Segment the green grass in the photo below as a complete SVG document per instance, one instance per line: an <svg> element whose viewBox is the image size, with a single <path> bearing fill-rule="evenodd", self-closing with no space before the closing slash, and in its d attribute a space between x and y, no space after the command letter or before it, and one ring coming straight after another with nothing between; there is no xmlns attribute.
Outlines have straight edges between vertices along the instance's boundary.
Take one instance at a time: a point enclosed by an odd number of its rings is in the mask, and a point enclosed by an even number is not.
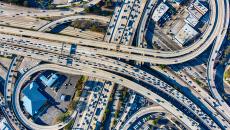
<svg viewBox="0 0 230 130"><path fill-rule="evenodd" d="M66 113L62 113L58 116L57 121L58 122L63 122L70 117L70 114L68 110Z"/></svg>
<svg viewBox="0 0 230 130"><path fill-rule="evenodd" d="M226 70L226 72L224 74L224 79L227 80L225 79L230 78L230 69ZM228 80L228 82L229 82L229 81Z"/></svg>
<svg viewBox="0 0 230 130"><path fill-rule="evenodd" d="M195 82L200 86L203 84L197 79L195 79Z"/></svg>
<svg viewBox="0 0 230 130"><path fill-rule="evenodd" d="M162 70L166 68L168 66L161 64L159 66Z"/></svg>
<svg viewBox="0 0 230 130"><path fill-rule="evenodd" d="M71 128L74 124L74 120L71 120L64 128L64 130L71 130Z"/></svg>

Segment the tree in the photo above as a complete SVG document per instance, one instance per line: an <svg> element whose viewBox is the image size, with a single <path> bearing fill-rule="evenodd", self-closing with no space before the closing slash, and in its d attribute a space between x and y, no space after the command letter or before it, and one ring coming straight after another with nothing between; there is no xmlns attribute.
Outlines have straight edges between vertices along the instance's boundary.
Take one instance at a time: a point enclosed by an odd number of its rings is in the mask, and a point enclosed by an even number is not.
<svg viewBox="0 0 230 130"><path fill-rule="evenodd" d="M61 113L57 118L57 122L63 122L70 117L70 113L68 111L65 113Z"/></svg>
<svg viewBox="0 0 230 130"><path fill-rule="evenodd" d="M64 130L71 130L71 129L74 124L74 120L71 120L64 128Z"/></svg>
<svg viewBox="0 0 230 130"><path fill-rule="evenodd" d="M77 102L72 100L68 106L69 110L69 111L73 111L75 109Z"/></svg>
<svg viewBox="0 0 230 130"><path fill-rule="evenodd" d="M166 68L166 65L160 64L159 66L162 70Z"/></svg>

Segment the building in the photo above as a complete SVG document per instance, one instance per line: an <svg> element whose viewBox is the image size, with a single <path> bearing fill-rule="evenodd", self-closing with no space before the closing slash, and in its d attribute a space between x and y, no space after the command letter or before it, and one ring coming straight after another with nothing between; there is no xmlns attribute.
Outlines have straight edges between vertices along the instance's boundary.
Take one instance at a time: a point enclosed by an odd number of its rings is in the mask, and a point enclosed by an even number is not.
<svg viewBox="0 0 230 130"><path fill-rule="evenodd" d="M155 10L152 16L152 19L156 22L158 22L164 14L168 11L169 7L165 4L162 2L162 4L161 2Z"/></svg>
<svg viewBox="0 0 230 130"><path fill-rule="evenodd" d="M186 18L185 21L190 24L190 25L194 27L198 24L199 20L190 13L189 14Z"/></svg>
<svg viewBox="0 0 230 130"><path fill-rule="evenodd" d="M173 2L178 3L176 4L180 5L186 2L188 0L173 0Z"/></svg>
<svg viewBox="0 0 230 130"><path fill-rule="evenodd" d="M188 24L186 23L180 30L175 37L175 38L182 46L187 42L190 40L191 40L196 36L199 34L199 33Z"/></svg>
<svg viewBox="0 0 230 130"><path fill-rule="evenodd" d="M195 8L193 4L191 4L188 9L188 10L190 13L191 14L195 17L196 17L198 21L203 15Z"/></svg>
<svg viewBox="0 0 230 130"><path fill-rule="evenodd" d="M207 13L208 9L209 8L207 8L202 4L198 1L200 0L196 0L193 4L194 5L194 9L195 7L197 11L198 11L203 15L205 15Z"/></svg>
<svg viewBox="0 0 230 130"><path fill-rule="evenodd" d="M3 119L0 119L0 130L13 130L10 126L8 122L7 122L5 118L1 118Z"/></svg>
<svg viewBox="0 0 230 130"><path fill-rule="evenodd" d="M70 5L72 3L79 1L80 3L80 0L53 0L52 4L56 5ZM64 7L65 6L63 6L63 7Z"/></svg>
<svg viewBox="0 0 230 130"><path fill-rule="evenodd" d="M208 12L208 8L207 8L198 1L200 0L195 0L195 1L194 3L190 5L188 9L189 13L188 17L186 17L185 21L191 25L191 26L195 27L199 22L201 18L202 17Z"/></svg>
<svg viewBox="0 0 230 130"><path fill-rule="evenodd" d="M207 8L203 5L197 0L192 4L190 5L188 9L191 14L195 17L196 17L199 22L200 18L208 12L208 8Z"/></svg>
<svg viewBox="0 0 230 130"><path fill-rule="evenodd" d="M39 78L42 82L44 86L48 87L52 87L52 86L57 80L59 78L57 74L51 73L52 74L48 77L47 77L43 75L42 74Z"/></svg>
<svg viewBox="0 0 230 130"><path fill-rule="evenodd" d="M185 21L183 20L176 20L174 25L171 27L170 32L171 34L176 35L185 24Z"/></svg>
<svg viewBox="0 0 230 130"><path fill-rule="evenodd" d="M62 5L67 4L69 0L53 0L52 4L58 5Z"/></svg>
<svg viewBox="0 0 230 130"><path fill-rule="evenodd" d="M24 96L23 95L22 102L23 100L23 105L26 111L32 116L34 116L34 115L39 113L39 111L44 105L47 101L46 97L43 96L38 90L39 87L37 83L36 82L32 82L32 83L25 87L22 92Z"/></svg>

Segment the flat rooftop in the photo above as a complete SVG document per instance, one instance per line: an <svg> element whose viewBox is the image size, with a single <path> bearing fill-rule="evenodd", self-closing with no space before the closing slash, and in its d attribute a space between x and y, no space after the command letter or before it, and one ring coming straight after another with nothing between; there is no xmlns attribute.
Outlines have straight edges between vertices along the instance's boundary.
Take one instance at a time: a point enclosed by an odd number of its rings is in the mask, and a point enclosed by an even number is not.
<svg viewBox="0 0 230 130"><path fill-rule="evenodd" d="M5 118L2 118L0 121L0 129L3 130L13 130L8 123Z"/></svg>
<svg viewBox="0 0 230 130"><path fill-rule="evenodd" d="M156 23L165 13L165 11L166 13L169 8L167 5L162 2L162 4L161 2L155 10L152 16L152 18Z"/></svg>
<svg viewBox="0 0 230 130"><path fill-rule="evenodd" d="M24 95L22 99L23 103L23 107L24 106L26 111L32 116L35 114L37 114L40 108L45 104L47 100L46 97L43 96L38 90L39 87L37 83L35 82L33 82L31 83L24 88L22 92Z"/></svg>
<svg viewBox="0 0 230 130"><path fill-rule="evenodd" d="M53 3L52 4L60 5L61 4L66 4L70 1L68 0L53 0Z"/></svg>
<svg viewBox="0 0 230 130"><path fill-rule="evenodd" d="M183 46L184 44L185 43L193 38L200 33L197 32L197 31L188 24L186 23L177 34L175 37L179 43L181 43Z"/></svg>
<svg viewBox="0 0 230 130"><path fill-rule="evenodd" d="M188 17L184 20L194 27L196 26L198 22L199 22L197 18L195 17L190 13L189 13Z"/></svg>
<svg viewBox="0 0 230 130"><path fill-rule="evenodd" d="M200 0L196 0L193 4L194 6L197 10L198 11L203 15L208 11L208 8L207 8L202 4L198 1Z"/></svg>
<svg viewBox="0 0 230 130"><path fill-rule="evenodd" d="M199 20L203 15L192 5L194 4L191 4L188 9L191 14Z"/></svg>

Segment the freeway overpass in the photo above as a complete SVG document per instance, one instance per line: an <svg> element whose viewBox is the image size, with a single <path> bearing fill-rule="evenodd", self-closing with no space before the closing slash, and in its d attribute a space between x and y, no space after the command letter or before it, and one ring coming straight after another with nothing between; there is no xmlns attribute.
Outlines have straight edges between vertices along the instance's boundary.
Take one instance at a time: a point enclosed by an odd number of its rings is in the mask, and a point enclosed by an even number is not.
<svg viewBox="0 0 230 130"><path fill-rule="evenodd" d="M59 48L56 47L58 46L53 45L53 48L49 48L52 46L48 45L46 44L48 43L44 43L42 44L41 44L38 46L32 44L33 47L34 45L34 49L38 49L45 48L47 52L48 51L52 51L53 49L53 52L58 53L57 50L58 49L60 50L61 46L60 44ZM30 49L22 50L20 50L24 48L15 48L16 49L14 50L19 52L16 54L21 55L22 55L22 52L25 52L25 54L27 50L27 54L23 55L26 56L30 55L30 57L32 56L33 57L32 58L37 58L37 57L39 54L39 53L42 54L42 52L31 51L35 54L33 54L31 55L31 54L32 53L28 54L29 50ZM69 49L65 49L65 47L63 52L63 50L61 51L63 55L64 53L69 54L69 52L70 48L68 48L68 44L66 45L64 45L64 46ZM52 59L55 59L54 56L51 56L47 58L47 61L55 61ZM98 57L96 58L91 58L90 60L91 62L93 61L97 62L96 61L98 62L99 58ZM23 42L20 43L22 47L22 44L24 44L24 47L29 45L27 44L29 43ZM75 56L77 56L76 58L81 55L81 58L83 58L82 54L78 54ZM107 62L111 60L108 60L104 59L104 61L100 62L100 64L106 61ZM122 68L121 67L120 63L117 67L116 65L117 68ZM61 59L57 59L56 63L57 62L58 63L60 62L59 60ZM11 52L13 51L12 48L13 49L11 46L10 49L11 47ZM43 55L42 59L45 60L44 58L45 58ZM44 53L46 54L47 57L48 55L48 53ZM90 59L89 58L90 57L86 58L86 59ZM108 68L111 69L111 68L112 67ZM133 76L136 77L136 75ZM35 47L40 47L38 48ZM101 68L104 69L106 68ZM115 70L118 71L117 69ZM7 46L9 46L8 44ZM60 51L58 52L60 53ZM15 53L14 51L13 53ZM143 79L142 77L141 79ZM35 56L36 56L36 57L34 57ZM95 65L94 66L95 68Z"/></svg>
<svg viewBox="0 0 230 130"><path fill-rule="evenodd" d="M104 23L108 24L106 23L108 23L110 19L107 17L96 15L73 15L75 16L70 16L59 19L51 22L40 28L38 31L43 32L47 31L47 29L51 29L53 27L64 23L76 21L74 20L89 20L96 21Z"/></svg>
<svg viewBox="0 0 230 130"><path fill-rule="evenodd" d="M1 2L0 3L0 15L17 16L22 16L37 17L41 18L48 17L54 17L63 16L74 15L75 13L79 13L85 10L83 9L85 8L79 8L81 7L76 8L72 8L68 10L55 9L49 10L45 10L30 8L19 6L14 5Z"/></svg>
<svg viewBox="0 0 230 130"><path fill-rule="evenodd" d="M211 25L205 33L206 35L202 37L199 41L199 43L194 44L188 47L178 51L166 52L159 51L153 50L149 50L137 48L129 47L128 49L127 47L112 45L114 46L110 48L108 47L89 44L84 44L90 46L97 47L101 47L103 48L116 50L135 54L142 55L146 55L144 56L131 56L119 55L119 59L120 58L135 60L141 60L146 62L148 61L153 63L166 64L175 64L187 61L199 55L200 54L209 47L213 40L215 39L219 32L221 32L220 22L215 22L218 21L224 21L223 16L224 15L223 4L219 4L222 2L211 0L209 4L214 6L210 6L212 11L211 12L211 19L210 21ZM40 34L36 33L38 39L39 38L43 38L47 39L49 36L48 40L54 40L54 38L51 38L51 35L45 37L41 37L47 34ZM31 34L31 35L26 34L21 32L17 35L22 35L35 37L37 37L32 34L36 32L27 32ZM61 40L57 39L58 41L63 42L67 42L74 43L74 41L65 41ZM208 39L204 38L206 37L210 38ZM8 33L10 32L6 32L4 33ZM6 29L9 30L10 28ZM59 36L60 38L61 39L61 36ZM109 54L105 55L108 56ZM99 44L100 45L103 43Z"/></svg>
<svg viewBox="0 0 230 130"><path fill-rule="evenodd" d="M150 106L142 108L132 115L124 124L121 129L124 130L128 130L133 123L139 118L145 115L150 114L156 112L156 113L158 112L167 113L167 111L165 111L165 109L159 106Z"/></svg>
<svg viewBox="0 0 230 130"><path fill-rule="evenodd" d="M61 63L65 65L66 65L66 58L62 56L58 56L59 58L61 59L56 59L57 55L56 54L52 55L48 53L44 52L35 51L31 51L31 52L35 53L33 54L31 53L29 54L31 58L40 59L51 62L60 64ZM110 62L110 64L109 68L104 65L109 65L106 61L99 61L98 58L91 58L91 60L96 61L100 63L99 65L98 67L103 69L107 69L111 71L113 69ZM12 47L9 48L11 48L10 52L13 53L20 55L27 56L28 56L28 52L30 52L30 51L29 49L24 50L20 50L23 48L15 48L15 50L14 51ZM182 99L178 99L182 104L187 105L185 104L189 105L190 104L191 106L191 102L185 97L181 94L177 92L177 95L179 96L179 95L183 97L179 97L177 98L183 98L183 100ZM153 78L149 77L151 78L147 79L147 74L148 73L142 72L139 70L138 71L143 74L140 74L143 76L144 73L146 76L142 77L139 78L142 80L147 80L146 82L150 83L154 83L151 81L147 81ZM118 63L114 69L115 69L115 72L122 71L120 72L125 74L125 71L121 69L121 64ZM167 86L170 91L168 90L161 90L165 92L166 92L173 97L174 93L170 93L174 91L170 90L174 88ZM93 66L91 67L96 67L98 66L94 63L96 62L89 63L91 62L89 61L85 62L75 61L78 62L83 63L85 66L87 62L88 64ZM133 68L133 72L128 75L132 74L134 78L138 78L139 77L135 74L132 73L138 70L134 69L136 68L131 67L129 68ZM198 113L203 112L200 110L196 110L198 111L194 111L194 114L199 115ZM74 61L72 65L78 67L79 65ZM195 104L194 108L195 110L200 108L198 108ZM81 55L81 59L84 59L84 55ZM206 115L204 115L205 117L206 118L209 120ZM55 49L51 49L47 48L49 50L53 50ZM45 57L44 58L44 53L47 56ZM86 59L88 59L90 58L86 56ZM103 62L104 64L103 66L101 65ZM155 84L151 84L155 86L157 85ZM180 101L186 101L184 103ZM164 86L164 82L162 85ZM158 89L162 89L164 88L160 88ZM24 52L25 54L25 55L23 54ZM80 56L80 55L81 54L77 55ZM186 107L189 108L191 107ZM202 115L203 117L203 114L201 114ZM59 57L63 57L61 58ZM108 60L107 62L109 62ZM165 87L164 89L166 89ZM174 90L175 92L175 89Z"/></svg>
<svg viewBox="0 0 230 130"><path fill-rule="evenodd" d="M217 37L215 41L212 49L211 54L209 58L208 65L207 74L208 72L208 82L209 88L214 98L217 99L217 100L221 107L223 107L223 113L230 113L230 108L227 104L223 99L221 95L217 89L218 88L215 84L215 67L214 69L215 59L217 58L219 50L220 50L222 44L220 44L225 38L229 23L230 15L226 13L225 16L223 16L225 19L225 21L222 21L223 30L221 32ZM224 3L225 1L225 6L221 9L227 11L225 12L229 12L229 0L223 0ZM230 123L230 115L228 114L226 114L228 120Z"/></svg>
<svg viewBox="0 0 230 130"><path fill-rule="evenodd" d="M184 58L184 59L182 57L178 62L178 59L168 57L164 57L164 55L167 53L161 53L163 54L159 54L159 61L157 62L158 59L154 57L154 56L158 57L156 55L152 55L152 57L147 55L146 58L144 61L148 61L155 63L163 63L163 58L165 58L164 60L168 58L170 58L170 60L175 60L172 64L180 63L181 62L184 60L184 61L189 60L189 57L188 59ZM103 49L90 54L94 56L95 54L104 55L101 53L108 52L107 56L112 56L112 54L114 54L109 51L103 50L105 47L97 46L100 48L102 48ZM85 47L86 48L79 46L77 47L81 47L81 49L77 48L80 50L77 50L83 52L81 53L88 52L88 53L94 50L96 48L92 49ZM28 31L26 30L19 30L18 29L19 33L15 34L17 35L23 35L30 36ZM123 51L125 52L122 47L126 48L124 47L126 46L121 46L113 45L113 49L116 50L120 51L120 49ZM131 46L132 50L133 51L126 53L121 57L126 58L125 55L126 55L129 53L133 54L132 55L136 53L135 50L140 48L132 48ZM130 56L126 59L129 59L129 58L135 60L141 60L142 57L134 56ZM40 36L36 33L37 36L33 35L32 37L41 38L45 40L48 40L42 36ZM37 40L37 41L33 39L32 41L35 41L34 44L36 43L38 46L42 42ZM149 53L149 51L148 50L144 50L147 52L143 53L138 54L141 55L146 55L145 53ZM152 61L154 60L148 60L149 58L149 57L157 59L155 62ZM17 37L16 39L15 36L13 40L17 40L20 41L21 39ZM220 4L218 6L222 7L223 6L223 2L219 2ZM220 16L218 12L218 19L222 17L224 20L221 13ZM85 43L84 42L84 46L90 46L95 47L95 45L85 45ZM28 33L26 34L20 34L20 32L25 32L24 31ZM223 22L223 19L218 26L218 24L216 25L217 27L221 25L221 22ZM49 40L56 41L55 39L47 39ZM8 32L4 30L3 32L5 33L10 33ZM112 49L110 48L106 46L106 50L107 49ZM51 58L47 60L49 61L53 59ZM30 55L30 53L29 52L26 56ZM121 53L120 55L117 54L116 56L121 56ZM14 34L14 31L13 33L9 32L11 33L9 34ZM43 35L48 35L44 33L43 33ZM17 43L13 45L17 45L19 43ZM52 43L55 45L58 43ZM153 54L153 51L151 51L151 54ZM89 41L90 43L94 41ZM9 47L13 47L15 46L11 46ZM127 50L129 51L129 47ZM32 39L27 38L30 40ZM83 46L83 43L79 43L82 44ZM20 48L16 48L19 49L20 51ZM223 9L222 12L224 12ZM32 32L33 34L35 33L33 32ZM60 42L59 39L58 42ZM5 46L6 48L8 47L6 46ZM139 53L139 50L137 52ZM143 52L145 51L143 50L142 50ZM165 62L164 62L165 64L167 63ZM57 36L60 37L62 36ZM47 41L42 41L45 42ZM71 42L74 43L76 42ZM106 44L108 43L103 43ZM5 26L4 28L6 28ZM23 39L25 39L24 37ZM69 43L71 43L70 41ZM202 50L201 52L203 52ZM44 52L43 54L45 54ZM176 58L178 58L177 56ZM108 60L110 60L109 58ZM221 27L220 28L221 30ZM141 52L141 49L140 50Z"/></svg>
<svg viewBox="0 0 230 130"><path fill-rule="evenodd" d="M19 96L21 88L26 78L31 75L39 71L46 70L50 70L59 71L65 73L77 75L86 75L99 78L104 79L120 84L141 94L144 95L152 101L156 102L174 115L180 120L186 124L184 125L188 125L189 128L193 129L197 129L198 125L197 127L193 122L191 118L189 118L185 115L179 110L177 109L167 101L155 94L151 91L131 81L111 73L96 69L91 68L87 68L84 66L78 66L78 68L72 69L74 68L69 68L52 64L45 64L43 65L37 66L33 68L24 74L17 83L14 90L13 99L12 106L13 104L14 111L21 122L29 128L34 129L48 130L49 129L59 129L65 126L68 122L74 118L75 114L75 113L66 121L56 125L52 126L43 126L35 124L28 120L25 116L21 110L19 103ZM125 85L129 84L129 86Z"/></svg>
<svg viewBox="0 0 230 130"><path fill-rule="evenodd" d="M70 43L77 43L78 45L94 47L95 48L99 48L98 51L90 52L96 54L104 55L106 56L110 56L127 59L153 63L162 64L175 64L187 61L197 56L205 50L211 44L201 44L206 46L198 47L196 43L192 48L192 51L190 51L190 47L174 52L161 52L159 51L140 48L134 47L129 47L122 45L111 44L109 45L105 42L99 42L82 39L65 36L62 36L54 34L50 34L33 31L19 29L6 27L1 27L0 32L8 34L31 37L36 38L54 41ZM222 18L223 19L219 21L224 21L222 16L225 13L221 14L222 10L221 10L218 16L218 20ZM221 22L217 22L217 27L214 28L222 29L219 27ZM209 38L215 38L215 35L211 35L213 36ZM207 41L211 41L214 39L209 39L211 40L207 40ZM113 50L113 52L109 51L108 50ZM218 33L221 31L217 31Z"/></svg>

